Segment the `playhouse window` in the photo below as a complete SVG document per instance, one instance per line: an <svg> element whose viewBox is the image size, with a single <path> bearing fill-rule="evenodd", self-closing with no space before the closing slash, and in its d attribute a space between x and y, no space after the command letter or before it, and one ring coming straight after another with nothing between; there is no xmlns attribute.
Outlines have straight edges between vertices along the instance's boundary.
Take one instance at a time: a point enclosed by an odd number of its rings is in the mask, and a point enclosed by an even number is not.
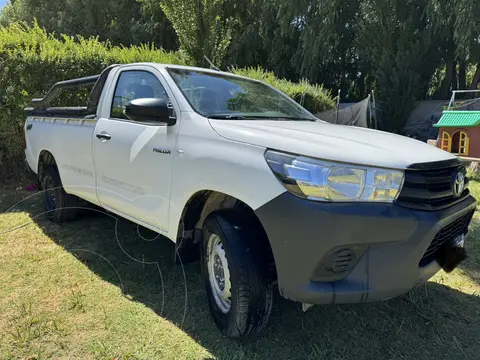
<svg viewBox="0 0 480 360"><path fill-rule="evenodd" d="M449 133L445 131L443 131L441 141L441 149L450 152L451 150L451 137Z"/></svg>
<svg viewBox="0 0 480 360"><path fill-rule="evenodd" d="M463 155L468 155L469 141L468 135L466 132L462 131L460 133L459 139L459 143L458 154Z"/></svg>
<svg viewBox="0 0 480 360"><path fill-rule="evenodd" d="M469 145L469 139L467 131L459 130L461 131L456 131L453 135L443 132L442 137L442 149L458 155L468 155Z"/></svg>

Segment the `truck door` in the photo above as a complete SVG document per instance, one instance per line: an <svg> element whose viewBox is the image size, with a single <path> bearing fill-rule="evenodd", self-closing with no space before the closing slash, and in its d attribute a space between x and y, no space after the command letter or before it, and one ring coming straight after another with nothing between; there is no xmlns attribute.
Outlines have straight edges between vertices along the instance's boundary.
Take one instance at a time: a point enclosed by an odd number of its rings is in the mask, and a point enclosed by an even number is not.
<svg viewBox="0 0 480 360"><path fill-rule="evenodd" d="M154 122L130 121L123 112L126 103L134 99L145 98L161 98L172 103L172 107L176 107L172 94L159 71L148 65L120 67L113 76L110 88L105 92L98 122L94 132L93 147L96 177L97 195L100 202L103 207L162 233L168 232L169 205L173 157L176 153L176 142L179 125L169 126Z"/></svg>

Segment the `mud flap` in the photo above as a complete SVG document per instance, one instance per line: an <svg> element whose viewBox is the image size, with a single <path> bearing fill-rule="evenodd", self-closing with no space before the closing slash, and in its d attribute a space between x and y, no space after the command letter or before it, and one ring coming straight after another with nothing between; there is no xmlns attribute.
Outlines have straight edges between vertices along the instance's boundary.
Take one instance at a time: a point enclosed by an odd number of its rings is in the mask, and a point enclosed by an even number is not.
<svg viewBox="0 0 480 360"><path fill-rule="evenodd" d="M314 304L304 303L302 303L302 311L305 312L309 309L314 306Z"/></svg>

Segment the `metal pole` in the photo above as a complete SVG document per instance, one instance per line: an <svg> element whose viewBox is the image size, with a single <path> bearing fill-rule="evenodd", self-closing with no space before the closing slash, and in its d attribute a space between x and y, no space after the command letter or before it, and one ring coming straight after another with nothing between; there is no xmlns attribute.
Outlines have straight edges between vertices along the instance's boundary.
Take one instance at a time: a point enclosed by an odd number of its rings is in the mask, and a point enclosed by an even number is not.
<svg viewBox="0 0 480 360"><path fill-rule="evenodd" d="M459 93L465 93L476 92L480 92L480 90L476 89L478 90L455 90L452 92Z"/></svg>
<svg viewBox="0 0 480 360"><path fill-rule="evenodd" d="M340 97L341 91L339 88L337 97L336 112L336 119L335 124L338 124L338 122L339 109Z"/></svg>
<svg viewBox="0 0 480 360"><path fill-rule="evenodd" d="M452 94L447 110L447 111L451 109L450 108L454 102L456 91L453 91Z"/></svg>
<svg viewBox="0 0 480 360"><path fill-rule="evenodd" d="M370 103L370 94L368 94L368 109L370 116L370 124L368 125L372 126L372 105Z"/></svg>

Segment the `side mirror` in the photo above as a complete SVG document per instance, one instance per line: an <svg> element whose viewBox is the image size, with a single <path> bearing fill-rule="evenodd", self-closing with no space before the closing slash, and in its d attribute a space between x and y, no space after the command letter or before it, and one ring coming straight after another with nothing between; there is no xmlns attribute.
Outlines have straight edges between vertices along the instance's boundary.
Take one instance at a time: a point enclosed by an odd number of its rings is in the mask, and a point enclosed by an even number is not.
<svg viewBox="0 0 480 360"><path fill-rule="evenodd" d="M152 122L163 123L168 126L172 126L176 124L176 119L170 116L170 110L169 106L165 100L156 98L143 98L133 100L127 103L125 107L124 113L131 121L146 122Z"/></svg>

